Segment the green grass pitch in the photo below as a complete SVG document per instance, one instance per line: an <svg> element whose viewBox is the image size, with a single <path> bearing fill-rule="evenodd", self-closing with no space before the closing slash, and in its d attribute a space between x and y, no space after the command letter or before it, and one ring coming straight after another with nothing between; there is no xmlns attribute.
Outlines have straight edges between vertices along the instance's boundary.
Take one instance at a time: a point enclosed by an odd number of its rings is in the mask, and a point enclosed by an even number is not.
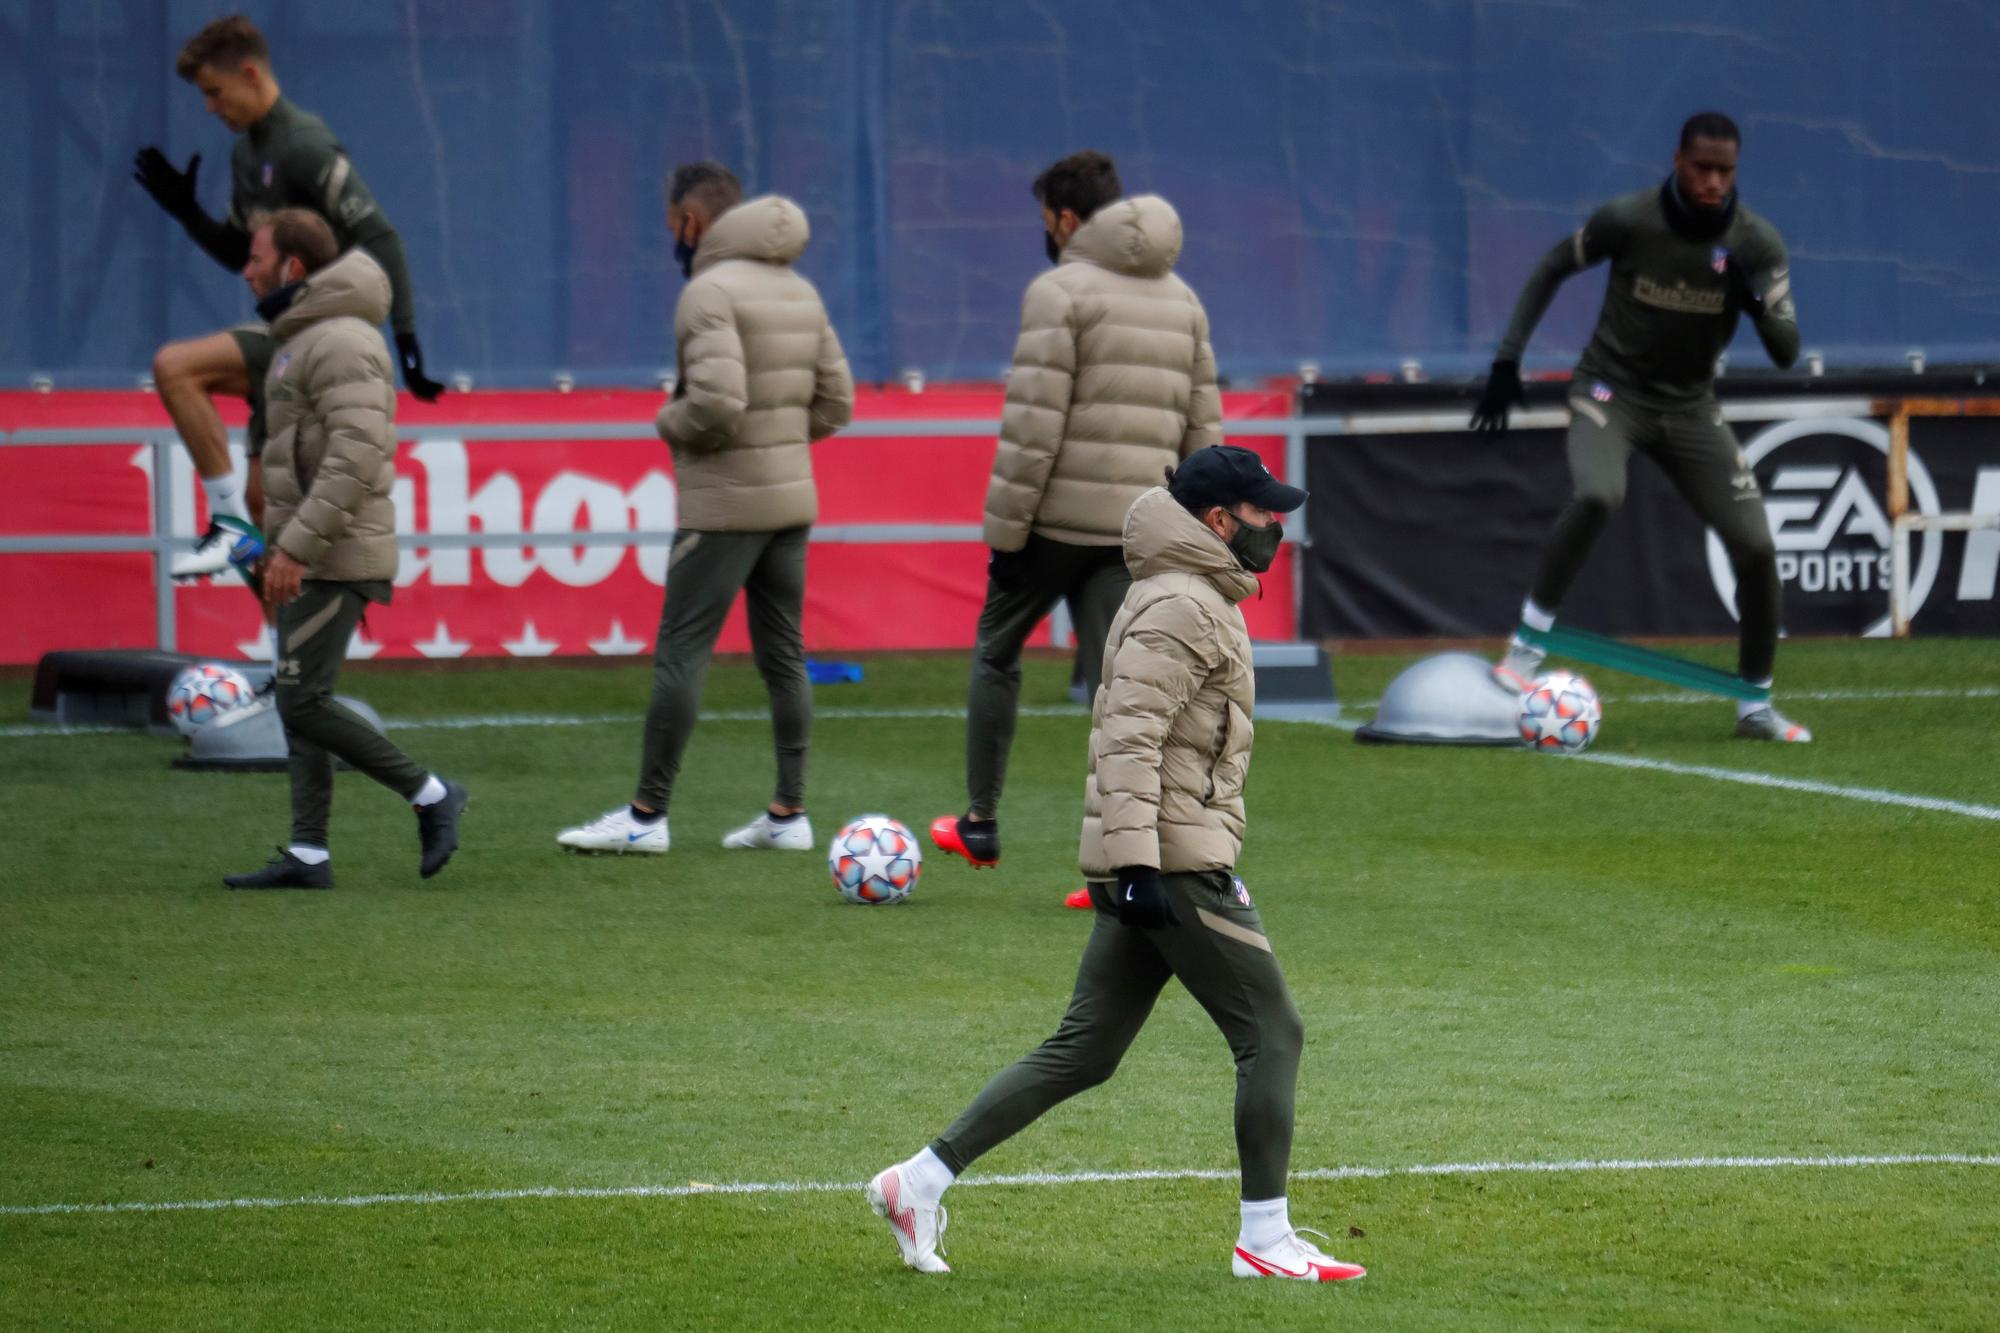
<svg viewBox="0 0 2000 1333"><path fill-rule="evenodd" d="M169 741L132 735L0 736L0 1326L30 1328L1992 1328L2000 1313L2000 1165L1738 1166L1391 1175L1295 1181L1292 1213L1372 1270L1365 1281L1322 1289L1229 1277L1236 1190L1226 1177L970 1186L982 1174L1226 1170L1233 1165L1227 1049L1186 995L1171 989L1119 1075L983 1159L950 1196L949 1278L910 1274L856 1189L48 1214L24 1207L769 1182L854 1183L925 1143L994 1071L1048 1033L1062 1010L1087 919L1058 905L1072 886L1086 722L1079 714L1024 717L1006 799L1004 866L981 874L934 855L908 904L867 910L839 902L819 857L721 852L716 840L769 794L768 731L748 666L718 664L673 811L674 851L662 861L562 856L551 836L630 794L646 671L517 663L489 669L350 672L345 688L377 705L414 755L473 790L462 852L439 880L419 882L410 815L356 774L338 781L333 894L229 895L218 877L262 863L286 829L283 776L177 773ZM2000 1153L2000 824L1988 817L1508 752L1361 747L1329 727L1267 724L1259 729L1243 865L1308 1023L1295 1167ZM1990 642L1788 643L1779 698L1820 740L1791 749L1729 741L1729 704L1662 701L1654 684L1592 671L1608 702L1599 752L2000 806L2000 663ZM848 816L884 809L918 829L961 799L963 659L871 658L865 683L820 689L810 806L821 841ZM1370 700L1406 658L1341 659L1342 695ZM1032 661L1024 702L1062 705L1066 663ZM557 726L420 724L509 714L614 719ZM0 682L0 724L25 721L26 683ZM945 716L843 717L872 707Z"/></svg>

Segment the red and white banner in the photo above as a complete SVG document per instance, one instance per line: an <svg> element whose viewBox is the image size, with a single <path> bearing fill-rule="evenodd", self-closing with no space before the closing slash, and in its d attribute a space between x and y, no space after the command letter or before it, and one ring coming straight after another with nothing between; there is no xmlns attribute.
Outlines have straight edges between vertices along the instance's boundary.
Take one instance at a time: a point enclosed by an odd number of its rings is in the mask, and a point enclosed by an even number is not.
<svg viewBox="0 0 2000 1333"><path fill-rule="evenodd" d="M976 541L910 541L909 527L978 526L994 447L992 435L871 437L870 428L886 422L998 421L1002 393L994 386L943 387L920 393L862 389L851 428L814 448L823 530L839 528L841 540L816 538L810 550L805 637L812 652L969 647L983 594L986 549ZM651 432L657 392L461 393L430 407L402 398L396 492L399 530L408 535L661 532L675 527L676 494L669 451ZM353 655L392 657L619 655L649 652L657 626L668 554L662 545L518 545L412 549L406 542L392 606L372 610ZM103 443L15 444L0 446L0 538L148 536L153 532L153 451L141 440L169 426L151 394L107 393L0 393L0 431L11 437L62 430L70 442L101 430ZM156 646L154 563L151 554L16 554L0 555L7 614L0 618L0 662L29 663L50 649ZM253 654L260 614L234 573L175 590L176 640L181 651L226 656ZM1293 550L1287 547L1244 613L1257 639L1294 638ZM167 484L174 536L191 540L208 519L186 452L175 446ZM1232 423L1288 416L1290 396L1271 392L1225 394L1225 412ZM1285 449L1280 437L1239 436L1231 441L1255 448L1282 477ZM746 651L748 642L740 602L723 630L720 651ZM587 438L609 425L643 429L640 438ZM241 425L241 404L223 409L231 425Z"/></svg>

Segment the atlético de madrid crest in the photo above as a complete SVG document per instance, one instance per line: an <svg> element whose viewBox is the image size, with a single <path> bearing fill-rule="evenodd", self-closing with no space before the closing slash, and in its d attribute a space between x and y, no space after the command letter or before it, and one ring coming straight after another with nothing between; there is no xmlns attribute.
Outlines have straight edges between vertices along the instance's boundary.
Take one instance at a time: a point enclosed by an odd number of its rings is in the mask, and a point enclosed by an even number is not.
<svg viewBox="0 0 2000 1333"><path fill-rule="evenodd" d="M1730 254L1728 249L1721 247L1713 248L1711 263L1712 270L1718 275L1723 275L1727 271Z"/></svg>

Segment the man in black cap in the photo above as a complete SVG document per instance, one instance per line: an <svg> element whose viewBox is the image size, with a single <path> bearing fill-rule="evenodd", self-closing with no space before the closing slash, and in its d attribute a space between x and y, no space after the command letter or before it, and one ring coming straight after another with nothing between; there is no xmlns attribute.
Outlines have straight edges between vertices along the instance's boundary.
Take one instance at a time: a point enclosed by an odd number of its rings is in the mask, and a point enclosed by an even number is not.
<svg viewBox="0 0 2000 1333"><path fill-rule="evenodd" d="M870 1205L889 1222L905 1263L921 1272L948 1272L938 1245L946 1223L941 1193L970 1163L1059 1103L1110 1078L1170 977L1179 979L1226 1035L1237 1066L1235 1129L1242 1176L1241 1225L1231 1263L1236 1276L1331 1281L1359 1278L1366 1270L1326 1255L1292 1228L1285 1199L1303 1026L1248 888L1233 872L1244 834L1243 790L1252 748L1253 681L1250 640L1237 604L1255 591L1283 536L1279 515L1299 508L1306 493L1277 481L1250 450L1217 445L1195 452L1129 509L1123 529L1123 556L1134 580L1108 633L1103 680L1094 697L1080 860L1096 915L1067 1013L1054 1036L992 1079L954 1123L919 1153L879 1173L866 1188Z"/></svg>

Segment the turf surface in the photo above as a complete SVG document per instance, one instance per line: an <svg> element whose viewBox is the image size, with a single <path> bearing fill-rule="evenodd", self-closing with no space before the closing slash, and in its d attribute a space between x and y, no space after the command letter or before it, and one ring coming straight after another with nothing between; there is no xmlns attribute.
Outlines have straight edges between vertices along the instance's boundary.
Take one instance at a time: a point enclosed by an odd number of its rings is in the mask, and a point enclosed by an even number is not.
<svg viewBox="0 0 2000 1333"><path fill-rule="evenodd" d="M749 1182L855 1182L926 1141L994 1071L1053 1027L1087 922L1056 904L1072 886L1084 718L1024 717L1005 805L1006 863L988 874L934 856L909 904L873 910L841 905L818 858L723 853L715 842L768 795L770 752L753 673L719 664L672 814L676 848L664 861L560 856L551 835L630 794L643 670L548 666L349 673L415 756L473 789L465 849L437 881L418 881L411 816L356 774L338 780L333 894L227 895L218 876L261 863L285 829L283 776L176 773L169 741L123 734L0 739L0 1206ZM2000 1303L2000 1166L1732 1167L1300 1180L1292 1211L1372 1275L1326 1291L1228 1277L1235 1190L1228 1179L970 1186L977 1175L1231 1167L1231 1073L1220 1037L1172 991L1117 1077L992 1153L951 1196L950 1278L908 1274L856 1190L0 1216L0 1323L25 1327L1323 1327L1990 1327ZM1296 1166L2000 1152L2000 909L1994 820L1503 752L1371 749L1325 726L1260 727L1244 864L1308 1024ZM2000 665L1989 642L1787 644L1781 680L1820 742L1788 749L1729 741L1727 704L1659 702L1650 683L1593 672L1608 701L1600 751L2000 805ZM822 840L843 817L882 808L918 827L960 799L962 724L951 717L842 717L843 711L960 707L962 659L871 659L865 683L820 689L811 804ZM1405 658L1342 659L1342 695L1371 699ZM1026 703L1061 707L1066 665L1031 662ZM623 718L564 726L434 726L443 719ZM0 723L25 721L26 684L2 682Z"/></svg>

